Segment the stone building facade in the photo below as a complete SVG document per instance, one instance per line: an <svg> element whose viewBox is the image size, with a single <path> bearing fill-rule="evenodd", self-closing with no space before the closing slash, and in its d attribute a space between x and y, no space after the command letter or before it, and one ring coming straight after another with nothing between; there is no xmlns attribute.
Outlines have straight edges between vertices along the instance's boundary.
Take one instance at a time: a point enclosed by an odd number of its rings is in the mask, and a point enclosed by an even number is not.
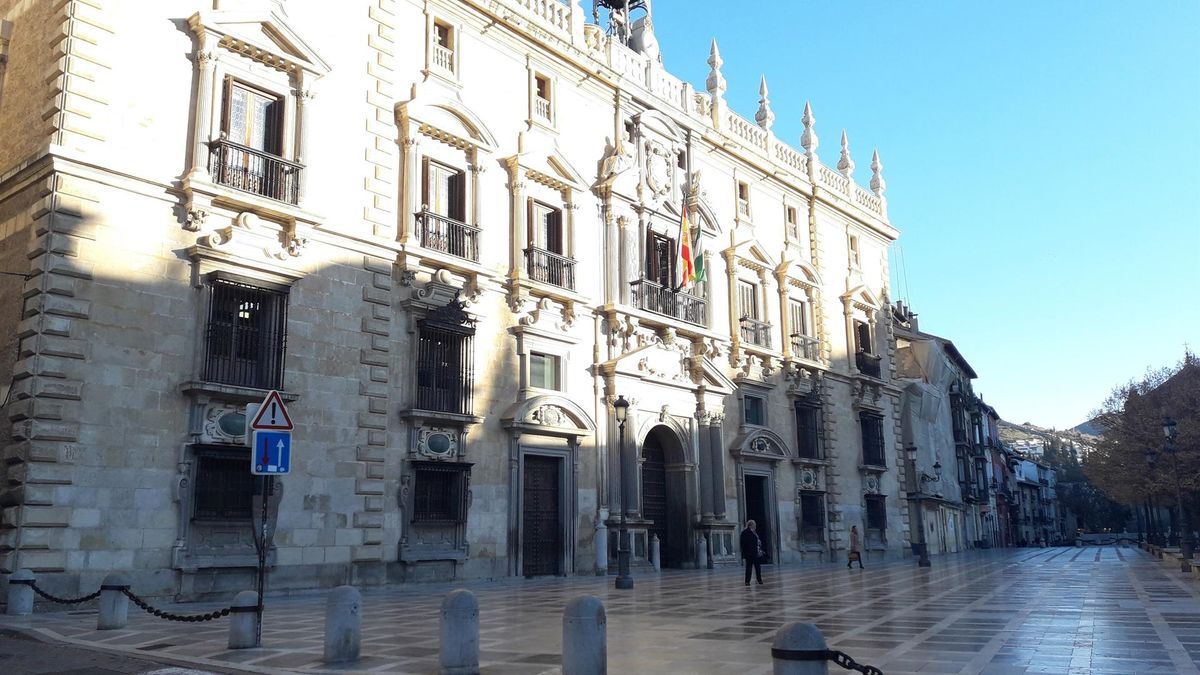
<svg viewBox="0 0 1200 675"><path fill-rule="evenodd" d="M522 575L606 573L616 553L614 526L624 508L640 566L658 540L663 567L734 563L739 523L755 517L777 562L844 559L850 526L860 525L869 558L907 554L908 520L886 252L899 233L888 222L881 163L872 157L868 190L860 187L845 133L836 170L821 162L815 118L807 107L799 150L776 138L765 80L754 122L729 110L716 42L701 91L664 71L647 8L635 1L631 16L578 2L358 0L327 16L316 3L173 0L138 5L102 0L0 3L0 271L0 358L4 402L0 572L31 567L59 591L92 589L110 569L134 569L140 592L196 597L248 587L254 552L248 524L250 477L243 407L277 388L295 419L293 472L285 478L272 557L272 588ZM684 217L705 278L681 286L677 255ZM632 403L623 431L612 414L618 396Z"/></svg>

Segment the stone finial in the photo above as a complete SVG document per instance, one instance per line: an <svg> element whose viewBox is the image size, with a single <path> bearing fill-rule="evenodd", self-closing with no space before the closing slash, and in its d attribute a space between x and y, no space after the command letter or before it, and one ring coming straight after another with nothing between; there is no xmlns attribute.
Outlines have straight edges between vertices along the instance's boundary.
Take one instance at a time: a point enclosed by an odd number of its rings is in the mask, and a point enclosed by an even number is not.
<svg viewBox="0 0 1200 675"><path fill-rule="evenodd" d="M707 62L711 68L710 72L706 81L707 90L714 100L723 97L727 87L726 81L720 71L723 61L719 53L717 42L714 37L711 44L710 55Z"/></svg>
<svg viewBox="0 0 1200 675"><path fill-rule="evenodd" d="M819 145L819 139L815 131L815 118L812 113L811 106L808 102L806 102L802 119L804 128L801 138L801 146L809 156L815 156Z"/></svg>
<svg viewBox="0 0 1200 675"><path fill-rule="evenodd" d="M759 126L765 130L770 131L775 119L775 115L772 110L768 96L768 89L764 74L760 81L760 87L759 91L760 97L758 110L755 116L755 119Z"/></svg>
<svg viewBox="0 0 1200 675"><path fill-rule="evenodd" d="M855 164L850 153L847 133L843 129L841 139L841 153L837 168L846 178L851 179L855 168Z"/></svg>
<svg viewBox="0 0 1200 675"><path fill-rule="evenodd" d="M873 193L881 198L886 190L886 183L882 174L883 166L879 158L879 154L877 148L873 153L871 165L872 173L872 177L870 181L870 187Z"/></svg>

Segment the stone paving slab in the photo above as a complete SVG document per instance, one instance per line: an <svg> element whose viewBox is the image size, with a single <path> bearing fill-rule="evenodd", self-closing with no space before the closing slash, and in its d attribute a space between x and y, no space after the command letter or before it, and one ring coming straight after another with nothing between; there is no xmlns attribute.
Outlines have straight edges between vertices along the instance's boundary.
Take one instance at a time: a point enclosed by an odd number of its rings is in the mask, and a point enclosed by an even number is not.
<svg viewBox="0 0 1200 675"><path fill-rule="evenodd" d="M561 610L572 597L588 593L603 599L607 612L609 670L614 673L770 674L770 644L777 628L790 621L812 621L822 629L832 647L892 675L939 673L1014 675L1021 673L1200 673L1200 583L1136 549L1108 547L992 550L934 557L932 568L922 569L905 560L852 571L838 565L767 567L764 586L743 586L740 569L673 571L637 577L634 591L615 591L611 577L555 578L363 589L363 659L350 667L329 668L321 664L324 592L268 598L262 649L226 650L227 619L197 625L166 622L131 608L129 627L118 631L95 631L95 609L2 619L0 626L31 631L50 639L118 653L152 655L155 660L189 667L264 673L437 673L438 623L442 596L455 587L469 588L479 600L482 672L497 675L560 673ZM172 612L198 613L220 608L212 603L171 607Z"/></svg>

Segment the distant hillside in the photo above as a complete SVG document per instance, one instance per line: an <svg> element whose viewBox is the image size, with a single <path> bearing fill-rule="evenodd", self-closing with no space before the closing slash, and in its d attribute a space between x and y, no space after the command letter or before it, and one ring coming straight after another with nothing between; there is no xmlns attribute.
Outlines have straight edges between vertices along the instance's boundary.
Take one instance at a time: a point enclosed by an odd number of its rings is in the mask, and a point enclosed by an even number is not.
<svg viewBox="0 0 1200 675"><path fill-rule="evenodd" d="M1096 437L1103 436L1103 427L1098 424L1095 418L1080 424L1072 428L1071 431L1088 436L1092 436Z"/></svg>

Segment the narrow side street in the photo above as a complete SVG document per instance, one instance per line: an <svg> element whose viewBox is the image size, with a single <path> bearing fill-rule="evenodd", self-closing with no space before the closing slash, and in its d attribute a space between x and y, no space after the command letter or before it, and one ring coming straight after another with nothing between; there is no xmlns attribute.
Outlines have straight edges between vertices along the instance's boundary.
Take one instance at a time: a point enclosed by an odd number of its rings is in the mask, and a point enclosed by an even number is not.
<svg viewBox="0 0 1200 675"><path fill-rule="evenodd" d="M907 560L850 571L838 564L766 570L764 586L744 587L739 568L637 577L633 592L612 589L612 578L553 578L465 584L480 600L483 673L557 673L561 647L561 610L571 597L596 594L608 609L609 673L770 673L770 643L777 628L791 621L815 621L833 647L893 675L908 673L1112 673L1197 673L1200 660L1200 583L1136 549L1107 547L1015 549L935 556L932 569L920 570ZM135 612L126 630L95 632L95 610L3 619L3 627L37 632L40 636L123 655L147 656L200 669L270 673L331 671L321 665L324 594L269 598L263 649L226 650L226 621L177 625ZM335 672L431 673L437 670L439 606L450 586L409 586L364 591L363 659L354 667ZM37 653L25 649L9 658L20 665L14 672L105 672L37 669ZM129 666L113 667L97 665L115 672L147 672ZM184 607L190 612L208 609L208 605Z"/></svg>

